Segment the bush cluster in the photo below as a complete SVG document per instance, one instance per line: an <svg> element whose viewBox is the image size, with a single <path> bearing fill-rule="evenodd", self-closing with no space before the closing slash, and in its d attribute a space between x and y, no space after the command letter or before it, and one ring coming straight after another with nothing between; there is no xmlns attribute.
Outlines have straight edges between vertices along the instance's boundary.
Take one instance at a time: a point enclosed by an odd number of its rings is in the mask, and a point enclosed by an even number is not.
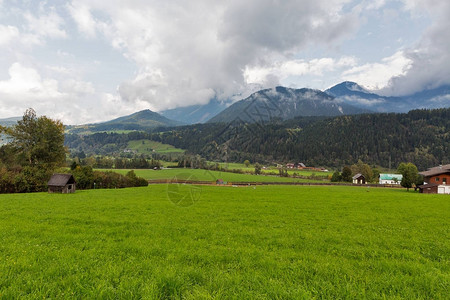
<svg viewBox="0 0 450 300"><path fill-rule="evenodd" d="M103 171L95 171L89 166L77 166L71 171L77 183L77 189L109 188L118 188L148 186L148 181L142 177L138 177L133 170L129 171L125 176L111 171L101 172Z"/></svg>

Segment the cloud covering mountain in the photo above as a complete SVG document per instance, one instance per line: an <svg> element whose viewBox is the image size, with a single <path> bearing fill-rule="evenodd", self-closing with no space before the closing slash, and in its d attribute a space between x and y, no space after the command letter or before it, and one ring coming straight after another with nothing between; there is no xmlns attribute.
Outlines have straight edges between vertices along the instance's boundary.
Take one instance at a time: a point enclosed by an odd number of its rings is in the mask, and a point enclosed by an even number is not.
<svg viewBox="0 0 450 300"><path fill-rule="evenodd" d="M450 83L449 63L450 36L446 33L449 27L450 3L445 0L354 1L348 0L285 0L212 1L200 0L184 1L138 0L130 1L112 0L32 1L0 1L0 117L20 115L28 107L34 107L39 114L45 114L71 124L106 120L147 108L158 111L192 105L206 104L211 100L241 99L253 93L253 84L267 88L281 85L298 88L306 87L324 90L337 82L351 80L384 94L402 95Z"/></svg>

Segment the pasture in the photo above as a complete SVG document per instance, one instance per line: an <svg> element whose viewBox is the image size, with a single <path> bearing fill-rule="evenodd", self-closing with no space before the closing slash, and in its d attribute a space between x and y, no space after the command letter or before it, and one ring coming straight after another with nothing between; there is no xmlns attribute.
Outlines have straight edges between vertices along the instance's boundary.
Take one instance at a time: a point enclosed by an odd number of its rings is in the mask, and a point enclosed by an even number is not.
<svg viewBox="0 0 450 300"><path fill-rule="evenodd" d="M243 174L227 172L206 170L202 169L176 168L171 169L154 170L150 169L134 169L135 174L148 180L173 179L177 178L183 180L191 179L189 180L209 181L213 182L218 179L222 179L227 182L325 182L322 180L315 180L296 178L262 175ZM104 171L112 171L124 175L131 170L129 169L98 169Z"/></svg>
<svg viewBox="0 0 450 300"><path fill-rule="evenodd" d="M320 187L294 186L223 187L176 185L153 185L143 188L79 191L75 194L63 195L42 193L0 195L0 299L70 298L121 299L248 299L371 298L447 299L450 286L450 198L446 195L425 195L393 189L333 186ZM173 195L185 196L190 205L175 205Z"/></svg>
<svg viewBox="0 0 450 300"><path fill-rule="evenodd" d="M333 172L329 171L323 172L325 171L320 171L304 169L288 169L287 171L290 176L294 175L294 174L302 176L310 176L314 174L315 176L320 177L327 178L330 174L331 176ZM231 169L241 169L242 171L249 172L254 171L255 167L252 163L247 167L242 163L231 163L225 162L227 163L220 163L220 165L224 168ZM280 172L276 166L267 166L267 169L262 169L261 172L262 174L274 172L276 173Z"/></svg>
<svg viewBox="0 0 450 300"><path fill-rule="evenodd" d="M146 154L151 155L152 153L167 154L175 154L179 155L184 154L185 150L180 149L168 144L164 144L156 141L148 140L133 140L128 142L127 149L131 149L136 151L140 154Z"/></svg>

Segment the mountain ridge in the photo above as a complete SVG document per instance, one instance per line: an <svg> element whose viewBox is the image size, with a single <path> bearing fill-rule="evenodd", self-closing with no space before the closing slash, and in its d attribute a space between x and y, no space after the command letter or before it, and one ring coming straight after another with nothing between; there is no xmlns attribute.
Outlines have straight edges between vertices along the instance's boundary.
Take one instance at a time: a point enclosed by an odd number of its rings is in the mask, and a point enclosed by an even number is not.
<svg viewBox="0 0 450 300"><path fill-rule="evenodd" d="M334 97L322 91L307 88L295 89L279 86L274 88L261 90L252 94L248 97L234 103L226 109L211 119L206 123L223 122L231 122L237 119L241 121L250 123L265 122L278 118L284 120L286 120L301 116L335 116L349 114L367 113L369 110L356 108L350 105L343 103L343 104L336 102Z"/></svg>
<svg viewBox="0 0 450 300"><path fill-rule="evenodd" d="M403 113L415 109L424 109L444 108L450 106L450 85L442 85L436 88L423 90L412 94L401 96L383 96L371 91L365 89L354 82L348 81L344 81L324 91L330 95L336 97L337 101L344 103L350 104L357 107L369 109L375 112L394 112Z"/></svg>

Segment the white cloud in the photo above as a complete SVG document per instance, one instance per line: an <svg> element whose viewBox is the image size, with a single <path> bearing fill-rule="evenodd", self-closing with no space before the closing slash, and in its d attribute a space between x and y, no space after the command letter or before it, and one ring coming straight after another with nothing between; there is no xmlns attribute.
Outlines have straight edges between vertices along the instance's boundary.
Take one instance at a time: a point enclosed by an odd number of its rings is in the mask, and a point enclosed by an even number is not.
<svg viewBox="0 0 450 300"><path fill-rule="evenodd" d="M411 61L410 66L406 73L393 77L384 91L395 95L405 95L426 89L435 88L445 84L450 84L450 37L449 33L450 23L450 2L445 0L403 0L406 9L411 10L412 13L420 14L426 12L433 17L433 23L425 32L418 43L413 47L405 52L405 56Z"/></svg>
<svg viewBox="0 0 450 300"><path fill-rule="evenodd" d="M1 25L0 23L0 46L10 45L9 44L10 42L16 39L18 39L20 34L18 28L14 26L9 26Z"/></svg>
<svg viewBox="0 0 450 300"><path fill-rule="evenodd" d="M405 74L411 66L411 60L405 55L404 51L398 51L393 55L384 59L379 63L370 63L354 67L343 72L342 76L344 80L353 81L372 90L376 90L384 88L389 84L391 78Z"/></svg>
<svg viewBox="0 0 450 300"><path fill-rule="evenodd" d="M343 13L342 7L351 0L326 1L322 0L289 0L275 3L271 0L229 1L225 2L196 0L190 1L133 1L125 6L114 3L104 3L82 0L71 2L69 9L81 32L90 36L101 34L108 38L113 46L123 52L123 55L135 63L140 68L135 78L123 83L119 89L120 95L129 102L145 100L151 108L161 109L183 105L206 102L214 95L220 98L226 98L245 91L246 87L244 72L247 68L264 68L271 65L272 57L286 58L309 45L330 45L348 35L357 26L357 18L352 14Z"/></svg>
<svg viewBox="0 0 450 300"><path fill-rule="evenodd" d="M263 67L246 68L244 75L247 84L256 83L266 86L271 86L279 84L285 79L291 76L314 76L321 77L326 73L351 67L356 65L356 59L353 57L343 57L338 60L329 57L327 58L314 59L307 61L301 59L282 61L284 62L276 62L269 66Z"/></svg>
<svg viewBox="0 0 450 300"><path fill-rule="evenodd" d="M27 28L29 32L31 32L41 37L56 38L66 38L68 33L62 28L64 24L64 20L56 13L54 9L50 9L47 13L38 17L35 16L29 12L25 13L24 18L27 20L28 24Z"/></svg>
<svg viewBox="0 0 450 300"><path fill-rule="evenodd" d="M68 5L67 6L69 12L76 23L79 31L88 37L92 38L96 36L97 24L92 15L88 6L86 5L73 3Z"/></svg>
<svg viewBox="0 0 450 300"><path fill-rule="evenodd" d="M134 106L128 106L117 96L107 93L100 93L95 90L92 83L79 80L72 78L63 78L58 80L54 78L43 78L39 72L34 68L25 66L19 63L13 63L9 69L9 78L0 82L0 98L2 102L0 109L0 116L4 117L11 116L21 116L25 110L30 107L34 108L39 114L43 114L53 118L63 119L66 124L76 124L90 122L93 120L107 120L114 116L120 116L126 113L130 113L134 112L136 108L142 109L147 108L141 102Z"/></svg>
<svg viewBox="0 0 450 300"><path fill-rule="evenodd" d="M39 73L35 69L22 66L20 63L14 63L9 69L10 80L0 81L0 93L13 96L17 96L18 99L37 99L52 98L60 96L60 94L57 90L57 81L50 79L42 79Z"/></svg>
<svg viewBox="0 0 450 300"><path fill-rule="evenodd" d="M397 1L375 0L287 0L283 1L263 0L241 0L219 1L197 0L186 1L136 0L131 1L73 0L68 3L53 0L37 2L20 0L13 4L0 0L0 65L5 72L0 75L7 79L0 82L0 110L15 107L22 112L28 104L40 105L44 112L66 116L72 122L106 119L145 108L157 110L207 102L211 98L241 98L256 87L265 87L283 83L287 85L325 87L343 80L352 80L372 89L385 87L384 92L398 94L435 86L450 81L450 38L447 31L450 26L450 2L445 0L403 0ZM412 22L427 14L433 19L433 24L416 44L411 45L415 36L410 31L393 37L389 43L383 40L373 41L379 35L378 26L388 30L393 23L387 21L406 16ZM369 51L365 57L361 52L376 42L380 46L380 52ZM117 62L118 55L123 55L123 61ZM393 53L389 46L399 51Z"/></svg>
<svg viewBox="0 0 450 300"><path fill-rule="evenodd" d="M386 5L386 0L371 0L367 5L367 9L370 9L377 10L381 8Z"/></svg>
<svg viewBox="0 0 450 300"><path fill-rule="evenodd" d="M430 100L430 101L435 102L442 104L444 104L444 103L448 105L450 105L450 94L446 94L448 95L438 96L431 99Z"/></svg>
<svg viewBox="0 0 450 300"><path fill-rule="evenodd" d="M353 103L360 104L367 106L372 106L383 103L386 101L382 98L376 99L369 99L361 98L357 96L342 96L336 99L340 102L344 101L349 103Z"/></svg>

